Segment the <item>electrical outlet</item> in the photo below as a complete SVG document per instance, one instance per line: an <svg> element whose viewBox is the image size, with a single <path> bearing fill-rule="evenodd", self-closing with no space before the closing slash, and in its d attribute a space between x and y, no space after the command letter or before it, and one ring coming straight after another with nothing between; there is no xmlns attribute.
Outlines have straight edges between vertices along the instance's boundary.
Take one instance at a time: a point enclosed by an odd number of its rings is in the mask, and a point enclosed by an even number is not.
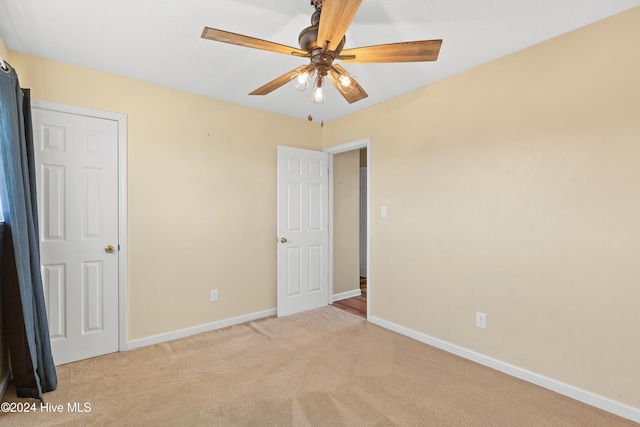
<svg viewBox="0 0 640 427"><path fill-rule="evenodd" d="M218 290L211 290L210 293L210 302L217 302L218 300Z"/></svg>
<svg viewBox="0 0 640 427"><path fill-rule="evenodd" d="M484 329L488 328L487 327L487 317L486 313L476 312L476 327Z"/></svg>

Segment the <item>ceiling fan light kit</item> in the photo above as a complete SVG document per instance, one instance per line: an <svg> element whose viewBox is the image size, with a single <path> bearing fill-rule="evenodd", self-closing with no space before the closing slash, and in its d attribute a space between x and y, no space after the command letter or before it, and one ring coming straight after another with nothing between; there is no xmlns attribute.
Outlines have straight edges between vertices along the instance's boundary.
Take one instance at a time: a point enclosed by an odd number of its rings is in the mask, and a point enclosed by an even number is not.
<svg viewBox="0 0 640 427"><path fill-rule="evenodd" d="M363 0L310 0L315 9L311 19L311 26L302 30L298 38L300 49L260 39L216 29L205 27L201 37L206 39L300 57L309 58L310 62L282 75L251 92L250 95L265 95L290 82L300 91L306 90L315 75L315 80L309 95L311 102L324 103L326 99L325 81L327 77L347 102L354 103L369 96L354 77L338 64L333 62L337 59L345 62L368 63L416 62L427 61L437 61L442 40L427 40L386 44L343 50L346 41L345 34Z"/></svg>
<svg viewBox="0 0 640 427"><path fill-rule="evenodd" d="M318 74L315 81L312 89L309 96L310 101L317 104L323 104L326 100L326 93L324 83L324 78L322 74Z"/></svg>
<svg viewBox="0 0 640 427"><path fill-rule="evenodd" d="M315 68L310 65L301 70L299 69L293 70L291 73L291 81L294 86L297 90L303 91L307 89L311 80L314 76L316 71Z"/></svg>
<svg viewBox="0 0 640 427"><path fill-rule="evenodd" d="M330 71L333 77L337 82L336 86L340 92L344 94L348 94L352 90L355 88L357 81L356 77L348 74L349 73L340 74L334 67Z"/></svg>

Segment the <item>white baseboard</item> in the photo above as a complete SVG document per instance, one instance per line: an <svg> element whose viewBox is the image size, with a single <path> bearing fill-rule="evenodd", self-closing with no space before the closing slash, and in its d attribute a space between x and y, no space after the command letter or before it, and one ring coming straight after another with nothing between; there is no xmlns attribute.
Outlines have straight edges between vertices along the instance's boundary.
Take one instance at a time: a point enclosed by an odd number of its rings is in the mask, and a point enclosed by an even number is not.
<svg viewBox="0 0 640 427"><path fill-rule="evenodd" d="M213 322L197 326L174 331L134 340L126 342L126 350L131 350L137 348L153 345L198 334L255 320L278 314L276 309L272 309Z"/></svg>
<svg viewBox="0 0 640 427"><path fill-rule="evenodd" d="M2 400L7 389L10 381L12 378L12 370L8 369L4 377L0 383L0 400Z"/></svg>
<svg viewBox="0 0 640 427"><path fill-rule="evenodd" d="M556 380L538 374L461 347L373 316L370 316L369 321L377 325L417 340L424 343L483 365L558 393L624 418L640 423L640 409L596 394Z"/></svg>
<svg viewBox="0 0 640 427"><path fill-rule="evenodd" d="M332 297L333 302L345 299L354 297L359 296L362 294L360 289L355 289L355 290L344 292L338 294L334 294Z"/></svg>

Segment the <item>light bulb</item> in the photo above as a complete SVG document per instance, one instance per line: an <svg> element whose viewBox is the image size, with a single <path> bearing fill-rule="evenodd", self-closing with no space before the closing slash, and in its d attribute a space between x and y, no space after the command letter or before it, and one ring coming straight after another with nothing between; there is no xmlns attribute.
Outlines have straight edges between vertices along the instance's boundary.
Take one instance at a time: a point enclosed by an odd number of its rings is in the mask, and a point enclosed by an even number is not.
<svg viewBox="0 0 640 427"><path fill-rule="evenodd" d="M346 71L340 72L333 67L330 72L333 78L337 88L344 94L348 93L355 87L356 83L356 77L349 75Z"/></svg>
<svg viewBox="0 0 640 427"><path fill-rule="evenodd" d="M307 84L309 79L309 75L307 72L303 72L297 76L296 81L299 84Z"/></svg>
<svg viewBox="0 0 640 427"><path fill-rule="evenodd" d="M324 88L320 87L314 87L311 92L310 94L310 98L312 102L319 104L320 103L324 103L326 100L325 95Z"/></svg>
<svg viewBox="0 0 640 427"><path fill-rule="evenodd" d="M311 91L309 97L312 102L317 104L324 103L326 100L325 94L324 81L323 76L318 75L315 82L314 86Z"/></svg>
<svg viewBox="0 0 640 427"><path fill-rule="evenodd" d="M291 81L296 89L302 91L306 90L312 77L316 70L309 71L308 69L304 69L303 71L299 71L295 70L291 73Z"/></svg>
<svg viewBox="0 0 640 427"><path fill-rule="evenodd" d="M351 81L350 77L345 75L341 75L343 76L340 76L339 81L342 86L347 87L350 85Z"/></svg>

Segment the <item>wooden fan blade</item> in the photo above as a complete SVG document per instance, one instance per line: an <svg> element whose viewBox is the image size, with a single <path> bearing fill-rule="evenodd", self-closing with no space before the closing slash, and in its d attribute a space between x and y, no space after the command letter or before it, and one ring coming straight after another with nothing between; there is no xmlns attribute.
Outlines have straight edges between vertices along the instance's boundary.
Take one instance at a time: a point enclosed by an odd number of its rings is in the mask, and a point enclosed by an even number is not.
<svg viewBox="0 0 640 427"><path fill-rule="evenodd" d="M290 55L306 57L311 56L308 52L300 49L260 39L221 30L208 27L204 27L201 37L205 39L252 48Z"/></svg>
<svg viewBox="0 0 640 427"><path fill-rule="evenodd" d="M354 86L348 93L343 93L340 88L340 84L335 77L331 71L327 75L338 91L350 104L359 101L369 96L360 85L356 81ZM334 64L332 68L334 70L340 75L350 75L344 68L337 64Z"/></svg>
<svg viewBox="0 0 640 427"><path fill-rule="evenodd" d="M338 58L346 62L371 63L413 62L430 61L436 61L438 57L442 40L426 40L422 41L417 41L387 44L343 50Z"/></svg>
<svg viewBox="0 0 640 427"><path fill-rule="evenodd" d="M277 78L271 81L257 89L248 94L251 95L265 95L279 88L287 83L291 80L291 74L296 71L300 72L309 66L307 65L303 65L293 70L288 72Z"/></svg>
<svg viewBox="0 0 640 427"><path fill-rule="evenodd" d="M362 0L324 0L320 17L317 41L317 45L323 47L327 44L326 50L334 51L340 43L353 19L360 5Z"/></svg>

